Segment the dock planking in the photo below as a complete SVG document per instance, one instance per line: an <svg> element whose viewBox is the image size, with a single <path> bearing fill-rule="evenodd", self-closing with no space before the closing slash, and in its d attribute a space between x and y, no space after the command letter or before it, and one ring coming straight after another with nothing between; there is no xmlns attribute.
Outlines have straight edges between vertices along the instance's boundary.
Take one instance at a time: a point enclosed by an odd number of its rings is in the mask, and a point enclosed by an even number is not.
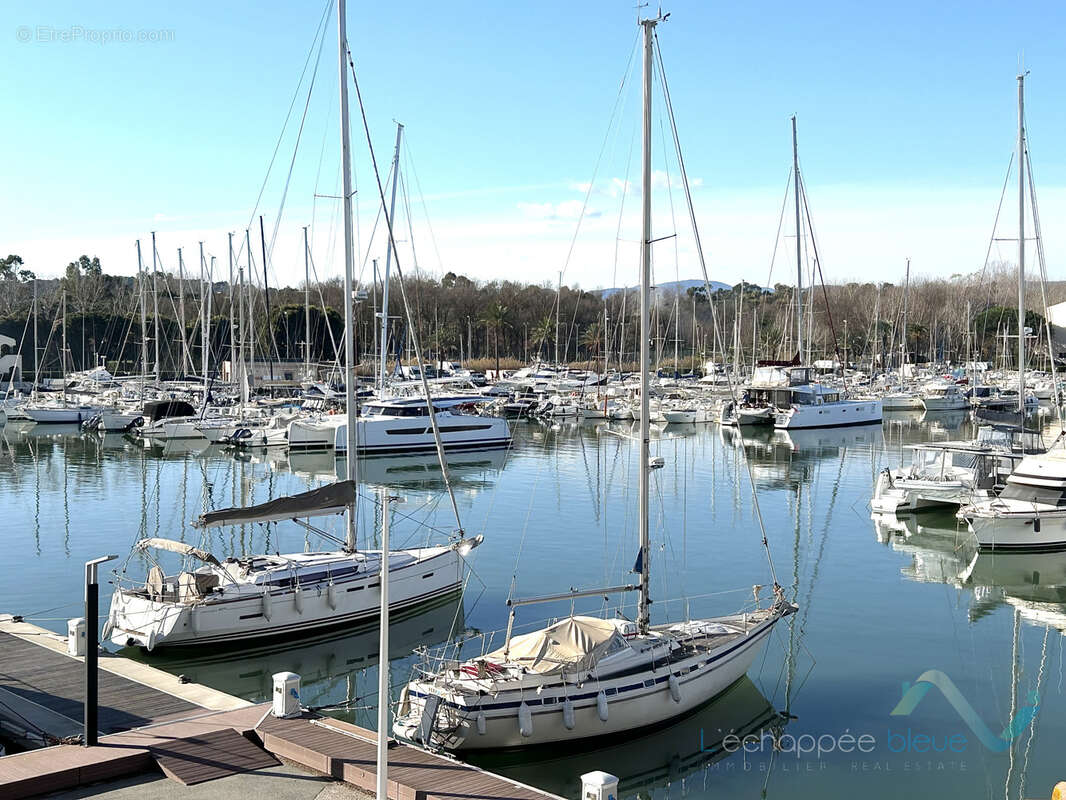
<svg viewBox="0 0 1066 800"><path fill-rule="evenodd" d="M85 669L83 661L0 631L0 688L74 721L80 721L83 714ZM106 734L143 726L153 722L190 714L202 710L199 706L143 684L100 670L98 678L99 692L99 731Z"/></svg>
<svg viewBox="0 0 1066 800"><path fill-rule="evenodd" d="M306 714L285 720L267 715L255 729L267 750L284 759L291 760L370 792L376 788L376 733L342 722ZM553 800L556 796L493 774L448 757L398 743L389 743L388 796L393 800L460 800L467 797L482 800Z"/></svg>

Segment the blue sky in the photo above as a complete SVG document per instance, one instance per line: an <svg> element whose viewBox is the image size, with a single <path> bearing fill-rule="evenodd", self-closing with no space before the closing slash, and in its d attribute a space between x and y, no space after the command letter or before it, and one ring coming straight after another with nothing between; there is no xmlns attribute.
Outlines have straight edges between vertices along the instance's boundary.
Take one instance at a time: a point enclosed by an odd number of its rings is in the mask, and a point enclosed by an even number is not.
<svg viewBox="0 0 1066 800"><path fill-rule="evenodd" d="M1027 114L1051 276L1066 249L1056 240L1055 220L1066 212L1066 156L1058 140L1066 124L1066 49L1060 44L1066 12L1061 3L730 3L676 2L660 35L700 225L710 255L712 279L765 281L790 157L789 115L799 113L801 157L826 271L832 278L896 278L907 255L921 274L951 274L980 268L1014 137L1016 73L1022 54L1029 70ZM133 240L158 229L163 264L173 268L178 245L194 260L198 239L225 264L225 232L244 230L326 3L234 2L162 4L8 3L0 12L4 128L5 190L0 197L0 249L21 253L39 274L53 274L79 253L99 254L109 272L134 271ZM638 82L627 83L624 109L609 141L578 245L566 262L585 183L591 177L636 34L633 2L443 3L349 4L349 34L381 169L391 157L395 118L407 125L406 176L418 264L427 270L452 269L481 278L551 280L567 264L566 280L590 287L633 282L634 196L628 195L618 259L614 256L621 193L609 191L637 162L628 158L639 109ZM301 225L312 224L319 274L337 274L337 203L323 196L338 194L336 32L332 13L272 260L276 280L295 281L302 275ZM382 239L368 243L377 198L353 96L353 137L362 249L380 256ZM260 206L271 236L305 96L302 92ZM699 272L684 234L676 252L657 255L660 271L692 278ZM672 228L665 190L657 196L657 232ZM113 30L163 41L99 42ZM656 143L657 168L677 172ZM680 232L681 194L672 196ZM776 267L772 279L789 280L784 268ZM407 240L400 260L412 263Z"/></svg>

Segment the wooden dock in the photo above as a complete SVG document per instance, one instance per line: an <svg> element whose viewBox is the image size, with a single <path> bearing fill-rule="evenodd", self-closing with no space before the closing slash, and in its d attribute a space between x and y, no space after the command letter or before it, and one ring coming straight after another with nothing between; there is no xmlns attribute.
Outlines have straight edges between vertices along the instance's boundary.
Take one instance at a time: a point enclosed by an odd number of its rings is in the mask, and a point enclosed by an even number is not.
<svg viewBox="0 0 1066 800"><path fill-rule="evenodd" d="M371 792L376 788L377 733L342 721L305 714L297 718L283 719L265 716L256 729L266 749L278 756ZM451 758L407 745L389 742L388 795L391 800L456 800L460 798L475 798L479 800L555 800L556 796L494 774Z"/></svg>
<svg viewBox="0 0 1066 800"><path fill-rule="evenodd" d="M118 778L155 769L186 786L286 760L373 793L376 787L376 732L310 713L289 720L272 717L268 704L256 705L197 684L182 683L173 675L122 657L100 654L100 745L90 748L60 743L0 758L0 798L12 800ZM0 616L0 715L28 716L27 721L50 731L55 740L81 732L84 660L66 655L64 638L31 625ZM555 796L448 757L398 743L389 743L389 799L400 800L560 800Z"/></svg>

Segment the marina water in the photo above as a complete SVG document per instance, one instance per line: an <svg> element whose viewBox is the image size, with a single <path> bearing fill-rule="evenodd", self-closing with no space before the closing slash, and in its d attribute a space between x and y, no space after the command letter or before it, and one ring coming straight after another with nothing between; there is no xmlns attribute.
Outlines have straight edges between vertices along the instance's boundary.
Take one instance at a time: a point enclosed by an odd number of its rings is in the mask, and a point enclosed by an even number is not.
<svg viewBox="0 0 1066 800"><path fill-rule="evenodd" d="M753 584L770 584L745 458L749 460L777 577L801 611L779 627L748 675L719 699L674 725L618 741L590 740L589 746L479 755L477 763L551 791L577 797L580 773L599 768L620 776L622 797L821 797L861 792L865 797L932 796L1046 796L1063 773L1060 754L1064 734L1062 630L1066 630L1066 554L978 556L951 515L927 514L907 519L871 520L868 503L876 473L907 458L905 444L972 435L967 415L886 414L884 425L796 432L740 432L711 425L658 427L651 450L666 463L652 477L653 622L733 612L751 600ZM17 424L0 429L0 505L8 567L0 584L0 609L59 632L81 612L83 561L107 553L126 553L137 538L154 534L201 543L188 521L205 509L250 504L310 488L345 474L334 454L234 453L199 442L145 448L119 435L84 435L75 428ZM511 450L450 455L452 478L466 534L483 534L465 594L400 617L392 627L391 678L394 696L410 676L415 647L445 643L460 634L503 630L512 580L516 597L627 582L636 552L636 452L630 423L519 424ZM251 701L268 699L271 673L288 670L302 674L302 702L371 728L375 720L378 653L377 629L367 627L290 642L154 654L124 653ZM407 499L394 513L392 545L404 548L456 527L434 455L361 461L360 545L373 547L380 520L373 501L381 486ZM206 544L219 557L331 547L290 523L216 529ZM571 610L564 604L520 610L515 630L530 630ZM600 613L605 606L594 598L576 603L577 612ZM132 561L127 575L141 577L148 566Z"/></svg>

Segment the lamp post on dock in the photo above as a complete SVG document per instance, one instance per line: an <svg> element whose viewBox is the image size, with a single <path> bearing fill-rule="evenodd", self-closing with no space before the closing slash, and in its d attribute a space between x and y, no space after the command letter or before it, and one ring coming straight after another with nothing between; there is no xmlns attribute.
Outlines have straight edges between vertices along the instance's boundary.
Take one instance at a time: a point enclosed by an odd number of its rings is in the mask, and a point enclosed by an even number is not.
<svg viewBox="0 0 1066 800"><path fill-rule="evenodd" d="M98 719L98 613L99 607L97 573L97 569L100 564L117 559L118 555L109 555L85 562L85 621L86 625L85 678L84 727L83 746L88 747L97 745Z"/></svg>

